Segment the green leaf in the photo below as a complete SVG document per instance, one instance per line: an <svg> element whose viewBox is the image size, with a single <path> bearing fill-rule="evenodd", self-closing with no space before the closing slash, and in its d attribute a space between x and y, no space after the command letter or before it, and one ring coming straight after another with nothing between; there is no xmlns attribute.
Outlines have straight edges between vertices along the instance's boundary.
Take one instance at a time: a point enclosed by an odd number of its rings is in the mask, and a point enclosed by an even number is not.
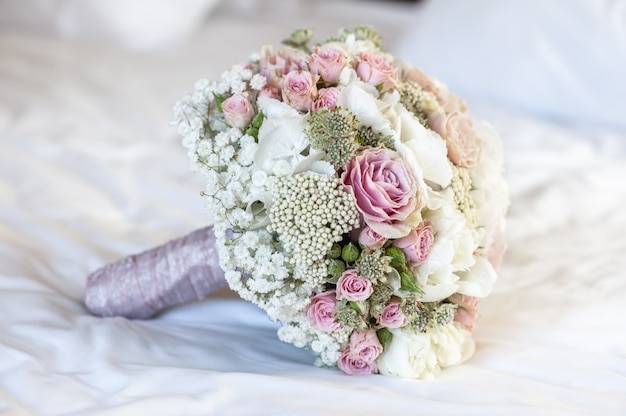
<svg viewBox="0 0 626 416"><path fill-rule="evenodd" d="M400 288L401 290L415 293L421 296L425 295L423 291L418 285L416 276L410 271L404 271L400 273L401 286Z"/></svg>
<svg viewBox="0 0 626 416"><path fill-rule="evenodd" d="M397 247L392 246L387 248L385 252L386 256L391 257L390 265L394 268L400 272L407 270L406 263L406 258L404 253L401 249Z"/></svg>
<svg viewBox="0 0 626 416"><path fill-rule="evenodd" d="M225 98L218 95L214 92L213 95L214 96L218 111L221 113L223 113L223 109L222 104L225 100Z"/></svg>
<svg viewBox="0 0 626 416"><path fill-rule="evenodd" d="M386 350L389 345L392 341L393 335L387 328L380 328L376 333L377 336L384 350Z"/></svg>
<svg viewBox="0 0 626 416"><path fill-rule="evenodd" d="M351 309L352 309L358 313L359 315L363 315L364 313L364 312L361 308L358 302L352 301L350 301L349 304Z"/></svg>

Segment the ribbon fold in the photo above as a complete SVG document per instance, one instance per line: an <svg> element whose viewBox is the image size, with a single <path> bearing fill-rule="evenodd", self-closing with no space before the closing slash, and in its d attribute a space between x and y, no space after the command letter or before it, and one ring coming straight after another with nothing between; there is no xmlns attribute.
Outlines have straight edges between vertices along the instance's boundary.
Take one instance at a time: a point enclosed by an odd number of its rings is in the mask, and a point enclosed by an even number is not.
<svg viewBox="0 0 626 416"><path fill-rule="evenodd" d="M217 248L212 225L195 231L183 237L169 241L165 244L140 253L126 257L102 267L88 276L85 294L85 305L92 314L104 317L120 316L135 319L144 319L149 318L170 307L201 299L228 284L219 265Z"/></svg>

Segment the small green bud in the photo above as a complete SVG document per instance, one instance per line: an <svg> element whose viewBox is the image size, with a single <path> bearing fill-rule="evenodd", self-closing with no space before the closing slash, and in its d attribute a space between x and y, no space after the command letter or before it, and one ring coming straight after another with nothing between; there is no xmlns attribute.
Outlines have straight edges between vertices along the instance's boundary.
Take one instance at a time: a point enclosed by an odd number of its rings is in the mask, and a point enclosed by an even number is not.
<svg viewBox="0 0 626 416"><path fill-rule="evenodd" d="M304 45L308 43L311 39L315 31L311 28L307 29L301 29L296 31L291 34L289 38L289 42L295 45Z"/></svg>
<svg viewBox="0 0 626 416"><path fill-rule="evenodd" d="M327 256L332 259L336 259L340 257L342 253L342 248L338 243L334 243L329 251L328 250Z"/></svg>
<svg viewBox="0 0 626 416"><path fill-rule="evenodd" d="M343 247L341 256L346 263L351 264L349 263L354 263L359 257L359 250L352 242L349 243Z"/></svg>
<svg viewBox="0 0 626 416"><path fill-rule="evenodd" d="M327 267L328 274L334 278L332 279L338 279L344 271L345 271L346 267L344 262L338 259L331 259Z"/></svg>
<svg viewBox="0 0 626 416"><path fill-rule="evenodd" d="M390 265L399 271L406 271L406 258L404 253L399 247L389 246L385 252L386 256L391 257Z"/></svg>

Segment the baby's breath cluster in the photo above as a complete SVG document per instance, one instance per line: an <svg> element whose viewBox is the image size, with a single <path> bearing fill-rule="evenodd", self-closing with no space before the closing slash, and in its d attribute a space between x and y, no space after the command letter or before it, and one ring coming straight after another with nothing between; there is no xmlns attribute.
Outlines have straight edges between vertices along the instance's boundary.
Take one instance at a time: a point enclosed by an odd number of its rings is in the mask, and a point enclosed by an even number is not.
<svg viewBox="0 0 626 416"><path fill-rule="evenodd" d="M283 177L277 177L270 188L274 202L269 211L270 225L267 230L276 233L285 250L290 253L295 264L303 266L309 266L324 259L334 243L342 240L344 234L358 226L359 218L352 197L343 190L340 179L312 173L296 175L287 178Z"/></svg>

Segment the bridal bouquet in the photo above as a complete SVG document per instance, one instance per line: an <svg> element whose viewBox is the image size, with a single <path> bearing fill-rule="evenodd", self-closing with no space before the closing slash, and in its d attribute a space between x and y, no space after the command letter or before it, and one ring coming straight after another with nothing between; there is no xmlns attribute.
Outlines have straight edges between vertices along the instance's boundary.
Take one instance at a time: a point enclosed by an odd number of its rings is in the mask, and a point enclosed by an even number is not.
<svg viewBox="0 0 626 416"><path fill-rule="evenodd" d="M416 378L430 377L441 368L461 363L473 353L472 329L478 316L477 303L491 292L503 248L503 223L508 201L503 175L500 138L487 123L474 124L463 101L447 91L445 86L404 62L393 58L381 48L379 35L370 28L358 27L353 31L341 30L337 36L311 47L312 30L296 31L279 50L268 45L242 65L235 65L216 81L201 80L175 107L176 122L194 169L204 175L207 185L203 195L212 218L220 264L229 286L243 298L262 307L273 320L283 323L277 334L281 340L316 352L318 365L336 366L348 375L377 373Z"/></svg>
<svg viewBox="0 0 626 416"><path fill-rule="evenodd" d="M85 306L96 315L147 318L167 307L203 296L227 283L239 296L262 307L272 320L281 322L279 339L316 352L318 366L336 366L347 374L383 374L414 378L429 378L442 368L464 362L474 351L471 333L478 316L478 302L490 293L504 249L503 227L508 198L502 171L501 141L489 124L473 122L463 101L436 80L382 50L377 32L361 26L352 31L342 30L335 37L311 47L312 30L296 31L279 50L268 45L242 65L235 65L216 81L202 80L175 105L175 121L193 167L207 179L203 195L215 224L156 248L103 267L88 277Z"/></svg>

